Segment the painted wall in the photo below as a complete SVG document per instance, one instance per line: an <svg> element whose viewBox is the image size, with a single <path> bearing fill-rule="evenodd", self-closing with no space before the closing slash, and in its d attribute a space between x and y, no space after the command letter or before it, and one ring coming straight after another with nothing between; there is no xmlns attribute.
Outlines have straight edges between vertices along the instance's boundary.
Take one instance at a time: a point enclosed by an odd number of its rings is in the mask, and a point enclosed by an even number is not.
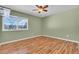
<svg viewBox="0 0 79 59"><path fill-rule="evenodd" d="M11 15L19 16L23 17L28 18L29 26L28 30L16 31L14 31L10 32L12 31L8 32L10 31L6 32L2 32L2 26L1 28L2 24L1 26L2 22L2 17L0 17L0 42L10 41L18 39L25 38L33 36L40 35L41 33L41 22L40 18L29 15L18 12L14 11L12 11Z"/></svg>
<svg viewBox="0 0 79 59"><path fill-rule="evenodd" d="M43 28L42 26L43 30L43 32L42 30L43 34L43 35L47 35L56 37L65 38L73 40L75 40L79 41L79 7L71 10L70 10L62 12L59 13L45 18L43 20Z"/></svg>
<svg viewBox="0 0 79 59"><path fill-rule="evenodd" d="M10 41L18 39L25 38L38 35L42 34L45 35L53 36L63 38L72 39L70 40L75 40L79 41L79 7L68 11L61 12L57 14L50 16L49 16L45 18L40 18L25 14L15 11L12 11L11 15L19 16L23 17L28 18L29 24L29 30L19 31L6 32L2 32L2 26L1 28L2 24L2 17L0 17L0 42Z"/></svg>

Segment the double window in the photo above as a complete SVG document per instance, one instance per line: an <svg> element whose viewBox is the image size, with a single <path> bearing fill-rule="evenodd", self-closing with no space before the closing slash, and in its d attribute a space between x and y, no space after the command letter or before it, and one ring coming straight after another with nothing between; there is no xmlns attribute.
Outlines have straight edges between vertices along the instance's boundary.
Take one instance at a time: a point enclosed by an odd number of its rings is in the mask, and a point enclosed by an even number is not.
<svg viewBox="0 0 79 59"><path fill-rule="evenodd" d="M10 16L12 15L8 16L4 16L3 18L3 20L2 24L3 22L2 29L4 31L13 31L24 30L28 30L28 19L26 18L15 16Z"/></svg>

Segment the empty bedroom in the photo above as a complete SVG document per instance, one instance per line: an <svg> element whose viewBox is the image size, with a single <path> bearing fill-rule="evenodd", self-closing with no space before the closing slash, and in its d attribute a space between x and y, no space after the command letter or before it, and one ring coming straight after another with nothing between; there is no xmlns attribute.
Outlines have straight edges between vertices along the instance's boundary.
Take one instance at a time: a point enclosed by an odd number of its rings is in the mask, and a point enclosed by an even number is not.
<svg viewBox="0 0 79 59"><path fill-rule="evenodd" d="M0 5L0 54L79 54L79 6L77 5Z"/></svg>

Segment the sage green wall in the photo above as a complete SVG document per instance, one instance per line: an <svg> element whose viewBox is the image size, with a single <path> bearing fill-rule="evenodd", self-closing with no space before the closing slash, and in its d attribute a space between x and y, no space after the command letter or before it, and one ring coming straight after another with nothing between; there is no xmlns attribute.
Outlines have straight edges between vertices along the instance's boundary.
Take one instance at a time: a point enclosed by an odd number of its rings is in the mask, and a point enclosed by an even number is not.
<svg viewBox="0 0 79 59"><path fill-rule="evenodd" d="M1 40L1 35L2 31L1 33L2 27L2 17L0 15L0 42Z"/></svg>
<svg viewBox="0 0 79 59"><path fill-rule="evenodd" d="M2 29L1 25L2 27L1 22L2 24L2 18L0 16L0 42L10 41L23 38L34 36L42 34L41 33L41 22L40 18L29 15L21 13L16 11L12 11L11 15L19 16L23 17L28 18L28 20L29 24L28 22L29 26L28 30L16 31L14 31L10 32L12 31L2 32L1 28Z"/></svg>
<svg viewBox="0 0 79 59"><path fill-rule="evenodd" d="M47 35L56 37L65 38L73 40L79 41L79 7L76 8L71 10L70 10L62 12L59 13L45 18L43 20L43 28L42 26L43 30L43 32L42 30L43 34L43 35Z"/></svg>
<svg viewBox="0 0 79 59"><path fill-rule="evenodd" d="M0 17L0 42L10 41L19 39L33 36L40 35L40 34L43 35L55 36L56 37L65 38L73 40L79 41L79 7L71 10L70 10L58 13L54 15L43 18L40 18L33 16L21 13L16 11L12 11L11 15L19 16L23 17L28 18L29 24L29 29L28 30L20 31L14 31L10 32L12 31L8 32L2 32L2 26L1 28L2 24L2 17Z"/></svg>

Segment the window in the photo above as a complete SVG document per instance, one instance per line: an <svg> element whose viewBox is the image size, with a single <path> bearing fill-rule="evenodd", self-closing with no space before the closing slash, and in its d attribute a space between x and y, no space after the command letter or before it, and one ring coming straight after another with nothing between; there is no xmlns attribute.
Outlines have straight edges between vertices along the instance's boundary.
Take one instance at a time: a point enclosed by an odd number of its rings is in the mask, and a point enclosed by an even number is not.
<svg viewBox="0 0 79 59"><path fill-rule="evenodd" d="M22 17L14 16L4 16L3 19L3 23L2 28L3 26L2 30L5 31L10 31L23 30L28 30L28 19Z"/></svg>
<svg viewBox="0 0 79 59"><path fill-rule="evenodd" d="M6 8L0 6L0 16L9 16L11 11L10 9Z"/></svg>

